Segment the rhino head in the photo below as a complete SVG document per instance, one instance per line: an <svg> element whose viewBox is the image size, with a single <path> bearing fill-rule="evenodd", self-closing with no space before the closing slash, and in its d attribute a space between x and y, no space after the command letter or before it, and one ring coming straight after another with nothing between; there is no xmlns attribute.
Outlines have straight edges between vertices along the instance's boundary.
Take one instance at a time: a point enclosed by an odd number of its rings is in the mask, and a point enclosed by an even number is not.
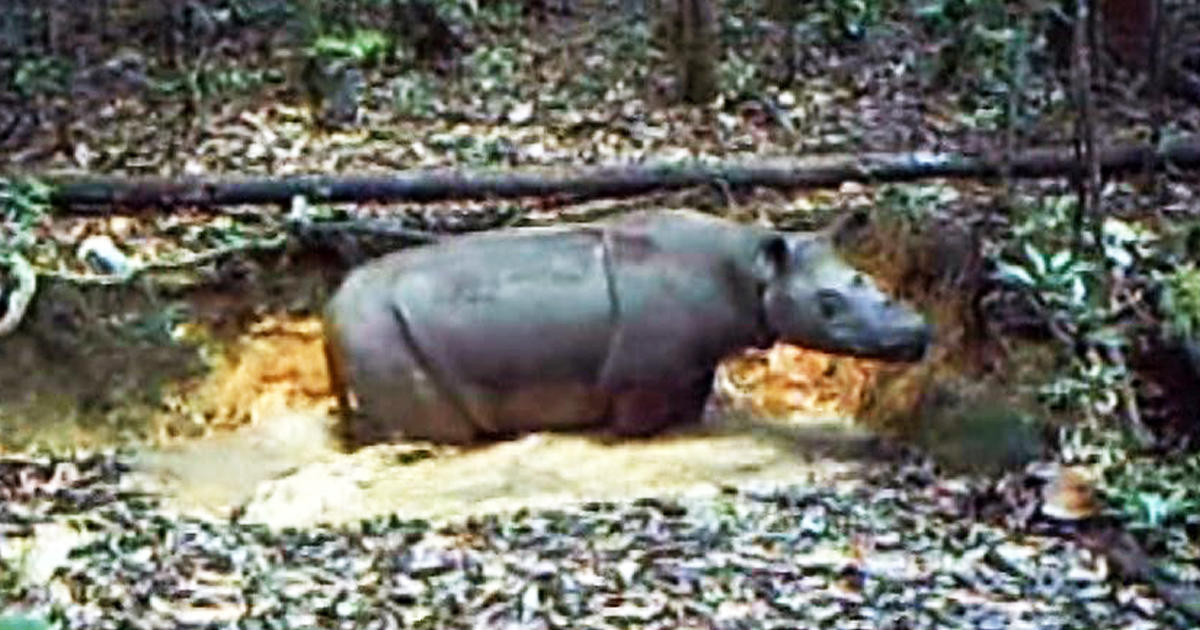
<svg viewBox="0 0 1200 630"><path fill-rule="evenodd" d="M934 332L920 313L887 295L868 277L844 261L835 251L835 240L851 226L843 221L827 231L812 233L776 233L768 235L760 244L755 266L761 282L765 324L772 335L780 341L801 347L842 355L899 362L913 362L922 359Z"/></svg>

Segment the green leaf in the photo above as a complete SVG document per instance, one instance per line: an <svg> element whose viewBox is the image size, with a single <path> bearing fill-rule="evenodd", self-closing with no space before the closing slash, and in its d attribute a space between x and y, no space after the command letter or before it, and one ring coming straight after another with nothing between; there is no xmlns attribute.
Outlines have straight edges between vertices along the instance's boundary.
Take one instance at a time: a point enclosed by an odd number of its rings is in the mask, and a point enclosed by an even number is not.
<svg viewBox="0 0 1200 630"><path fill-rule="evenodd" d="M45 630L51 627L49 623L43 619L19 615L10 615L6 616L0 616L0 630Z"/></svg>
<svg viewBox="0 0 1200 630"><path fill-rule="evenodd" d="M1139 502L1143 511L1144 516L1148 524L1152 527L1160 526L1169 514L1172 507L1170 501L1156 494L1146 493L1138 496Z"/></svg>
<svg viewBox="0 0 1200 630"><path fill-rule="evenodd" d="M1031 276L1027 270L1022 267L1001 261L997 261L997 278L1003 281L1032 288L1036 283L1035 279Z"/></svg>
<svg viewBox="0 0 1200 630"><path fill-rule="evenodd" d="M1086 304L1087 292L1085 284L1080 276L1076 275L1072 280L1071 287L1071 300L1075 303L1081 305Z"/></svg>
<svg viewBox="0 0 1200 630"><path fill-rule="evenodd" d="M1051 271L1056 272L1063 271L1071 261L1072 255L1070 250L1062 250L1052 256L1049 262L1049 267Z"/></svg>
<svg viewBox="0 0 1200 630"><path fill-rule="evenodd" d="M1047 262L1045 258L1032 243L1024 243L1024 250L1027 258L1033 265L1034 271L1038 277L1043 277L1047 275Z"/></svg>
<svg viewBox="0 0 1200 630"><path fill-rule="evenodd" d="M1090 332L1088 336L1089 341L1098 345L1104 345L1112 347L1116 347L1123 346L1127 341L1125 336L1119 327L1112 326L1108 326Z"/></svg>
<svg viewBox="0 0 1200 630"><path fill-rule="evenodd" d="M1132 253L1124 247L1117 245L1112 245L1105 248L1105 252L1108 259L1112 260L1116 265L1122 268L1128 268L1132 265L1134 261Z"/></svg>

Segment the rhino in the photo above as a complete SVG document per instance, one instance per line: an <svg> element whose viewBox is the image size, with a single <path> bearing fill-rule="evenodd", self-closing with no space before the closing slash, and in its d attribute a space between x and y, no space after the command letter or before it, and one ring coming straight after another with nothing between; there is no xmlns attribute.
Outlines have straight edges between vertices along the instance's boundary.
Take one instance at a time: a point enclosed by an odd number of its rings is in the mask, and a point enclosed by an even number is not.
<svg viewBox="0 0 1200 630"><path fill-rule="evenodd" d="M686 210L644 210L593 223L504 229L449 237L434 244L388 253L349 272L323 312L326 355L345 440L360 445L404 439L463 445L542 431L600 430L615 438L647 437L701 419L718 363L737 351L781 342L836 354L898 362L919 362L931 340L932 328L918 311L888 297L876 284L836 255L832 231L788 232Z"/></svg>

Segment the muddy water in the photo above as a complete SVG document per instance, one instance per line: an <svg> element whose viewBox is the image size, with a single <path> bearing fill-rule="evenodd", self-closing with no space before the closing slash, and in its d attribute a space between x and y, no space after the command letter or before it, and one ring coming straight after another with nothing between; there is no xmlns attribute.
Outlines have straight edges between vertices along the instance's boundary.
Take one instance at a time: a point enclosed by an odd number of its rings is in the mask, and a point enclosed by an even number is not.
<svg viewBox="0 0 1200 630"><path fill-rule="evenodd" d="M714 493L722 486L766 482L828 484L853 479L856 468L868 462L875 448L871 436L841 420L790 421L788 425L707 420L705 425L685 433L607 445L587 435L541 434L467 450L410 445L375 446L352 453L339 452L329 434L329 417L313 412L286 412L264 420L252 427L142 455L138 474L142 487L161 493L168 508L187 514L227 517L237 510L244 522L258 522L277 527L344 523L387 514L442 520L474 514L504 512L523 507L547 507L588 500L613 500L643 496L679 496Z"/></svg>
<svg viewBox="0 0 1200 630"><path fill-rule="evenodd" d="M206 417L213 430L209 437L143 450L137 476L140 485L163 496L168 507L183 513L221 517L239 514L243 520L278 526L341 523L387 514L438 519L572 502L713 492L722 484L738 485L755 482L828 483L866 461L872 450L871 437L847 421L829 420L858 405L870 370L865 365L783 346L735 361L720 371L704 425L683 433L607 445L586 435L540 434L467 450L411 444L372 447L351 453L341 452L330 431L332 402L323 356L320 321L310 318L267 318L251 327L202 380L179 392L173 418Z"/></svg>

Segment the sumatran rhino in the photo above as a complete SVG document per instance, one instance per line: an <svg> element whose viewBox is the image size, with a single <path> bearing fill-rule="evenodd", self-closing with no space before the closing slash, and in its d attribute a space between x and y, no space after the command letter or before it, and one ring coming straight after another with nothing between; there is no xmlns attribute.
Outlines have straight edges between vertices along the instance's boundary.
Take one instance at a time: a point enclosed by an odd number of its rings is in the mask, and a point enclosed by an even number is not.
<svg viewBox="0 0 1200 630"><path fill-rule="evenodd" d="M895 361L919 361L932 333L920 314L888 298L868 278L837 258L828 232L789 233L730 221L691 211L645 211L594 224L512 229L453 237L436 244L389 254L350 272L325 311L326 353L341 407L343 436L359 444L403 438L458 444L509 437L532 431L605 428L615 436L643 436L700 419L718 362L742 348L768 347L777 341L838 354Z"/></svg>

